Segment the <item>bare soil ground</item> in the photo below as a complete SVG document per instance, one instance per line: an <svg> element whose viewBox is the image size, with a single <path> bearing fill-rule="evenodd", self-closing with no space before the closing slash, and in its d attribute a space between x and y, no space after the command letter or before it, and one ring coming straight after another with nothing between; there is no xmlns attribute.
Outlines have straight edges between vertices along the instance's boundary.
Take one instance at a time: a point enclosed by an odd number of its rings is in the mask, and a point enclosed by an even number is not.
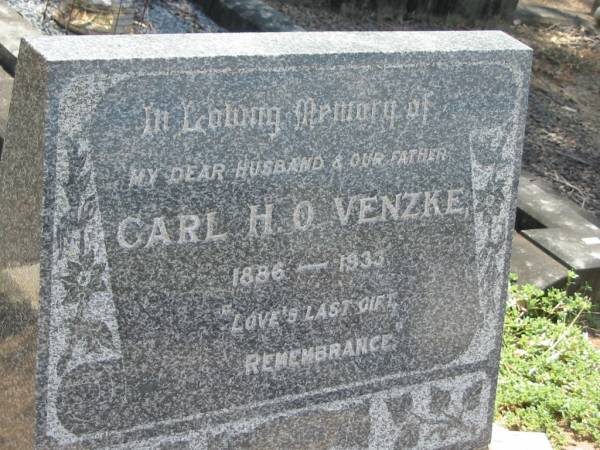
<svg viewBox="0 0 600 450"><path fill-rule="evenodd" d="M600 219L600 34L575 28L517 26L489 22L476 24L478 28L500 28L532 47L535 52L529 107L529 116L524 149L523 166L525 170L542 176L577 204ZM287 15L308 30L413 30L436 29L467 29L466 25L454 18L442 22L430 23L415 21L389 21L377 22L374 15L365 14L343 15L334 12L327 7L328 0L264 0ZM524 0L528 3L554 7L567 11L589 14L593 0Z"/></svg>
<svg viewBox="0 0 600 450"><path fill-rule="evenodd" d="M524 168L543 176L578 205L600 217L600 34L589 35L578 29L545 28L541 29L519 26L511 29L513 35L534 48L535 52L529 109L529 117L524 152Z"/></svg>
<svg viewBox="0 0 600 450"><path fill-rule="evenodd" d="M600 218L600 35L586 33L579 29L518 27L510 27L509 32L535 50L529 105L529 118L526 133L523 162L523 168L542 176L582 208Z"/></svg>
<svg viewBox="0 0 600 450"><path fill-rule="evenodd" d="M571 12L583 14L589 14L591 10L593 4L593 0L520 0L520 5L537 5L546 7L555 8L567 12Z"/></svg>

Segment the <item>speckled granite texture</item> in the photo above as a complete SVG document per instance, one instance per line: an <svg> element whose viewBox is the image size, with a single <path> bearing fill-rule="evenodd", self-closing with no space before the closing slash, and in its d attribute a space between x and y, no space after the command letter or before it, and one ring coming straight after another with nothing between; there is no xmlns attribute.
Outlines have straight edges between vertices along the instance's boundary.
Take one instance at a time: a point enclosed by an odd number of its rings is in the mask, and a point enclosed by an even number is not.
<svg viewBox="0 0 600 450"><path fill-rule="evenodd" d="M40 38L22 43L7 143L0 165L1 198L3 234L0 255L3 266L17 266L41 259L41 301L38 376L38 448L343 449L472 449L489 443L531 58L531 50L501 32L429 33L303 33Z"/></svg>

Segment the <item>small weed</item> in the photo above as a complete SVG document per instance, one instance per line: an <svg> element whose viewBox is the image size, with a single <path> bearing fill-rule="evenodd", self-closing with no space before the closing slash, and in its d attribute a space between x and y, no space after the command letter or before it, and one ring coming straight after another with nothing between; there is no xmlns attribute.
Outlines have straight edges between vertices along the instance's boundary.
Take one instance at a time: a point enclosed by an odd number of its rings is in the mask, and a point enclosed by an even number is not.
<svg viewBox="0 0 600 450"><path fill-rule="evenodd" d="M600 354L586 338L581 326L581 320L591 308L590 300L580 293L568 294L566 290L552 288L545 293L534 286L512 284L505 318L504 339L496 404L498 419L508 428L526 431L545 431L555 447L561 448L567 444L567 432L582 440L589 440L600 446ZM571 273L570 282L576 276Z"/></svg>

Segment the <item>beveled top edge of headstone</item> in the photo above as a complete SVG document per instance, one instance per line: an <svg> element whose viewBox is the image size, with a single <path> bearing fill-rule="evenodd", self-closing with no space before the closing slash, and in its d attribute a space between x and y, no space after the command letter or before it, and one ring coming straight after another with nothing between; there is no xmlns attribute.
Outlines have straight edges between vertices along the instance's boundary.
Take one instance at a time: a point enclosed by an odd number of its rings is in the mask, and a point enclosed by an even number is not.
<svg viewBox="0 0 600 450"><path fill-rule="evenodd" d="M409 32L398 31L394 32L288 32L266 33L220 33L84 36L45 36L23 40L48 62L91 60L162 60L174 58L208 58L213 57L306 55L378 53L383 54L406 53L518 51L532 51L528 47L502 31L425 31Z"/></svg>

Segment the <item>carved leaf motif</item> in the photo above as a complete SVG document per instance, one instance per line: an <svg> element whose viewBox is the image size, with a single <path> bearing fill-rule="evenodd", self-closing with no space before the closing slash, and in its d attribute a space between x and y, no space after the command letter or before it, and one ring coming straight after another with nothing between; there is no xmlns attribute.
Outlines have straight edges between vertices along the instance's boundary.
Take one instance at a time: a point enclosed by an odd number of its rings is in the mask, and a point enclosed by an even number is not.
<svg viewBox="0 0 600 450"><path fill-rule="evenodd" d="M77 177L75 173L70 173L68 179L67 183L64 185L65 195L68 201L69 206L71 209L76 208L79 202L79 191L77 188Z"/></svg>
<svg viewBox="0 0 600 450"><path fill-rule="evenodd" d="M56 239L58 250L58 257L63 258L65 250L66 243L68 240L68 230L63 225L59 224L56 230Z"/></svg>
<svg viewBox="0 0 600 450"><path fill-rule="evenodd" d="M81 291L75 290L68 290L64 298L63 299L62 303L68 305L78 304L81 302L86 300L85 293Z"/></svg>
<svg viewBox="0 0 600 450"><path fill-rule="evenodd" d="M463 394L462 400L463 406L466 411L470 411L474 410L479 407L480 403L480 399L483 387L483 382L479 381L467 388Z"/></svg>
<svg viewBox="0 0 600 450"><path fill-rule="evenodd" d="M415 447L419 441L419 433L420 435L419 425L415 424L410 424L405 426L401 429L398 437L395 444L395 449L398 450L406 449Z"/></svg>
<svg viewBox="0 0 600 450"><path fill-rule="evenodd" d="M64 323L68 336L67 346L56 367L57 373L62 376L69 366L76 353L100 353L107 349L115 350L112 333L107 323L95 318L86 318L85 313L89 300L96 294L106 291L107 287L105 279L106 263L97 261L97 250L87 242L90 237L86 230L97 211L95 195L90 188L93 178L93 172L86 147L72 141L66 143L69 149L67 176L62 184L68 205L67 209L59 220L56 228L59 257L68 259L61 281L66 293L62 303L77 305L75 316ZM78 246L78 254L73 256L73 246Z"/></svg>
<svg viewBox="0 0 600 450"><path fill-rule="evenodd" d="M86 337L86 344L88 351L95 352L100 352L104 348L113 349L112 340L112 334L109 328L105 323L100 321L90 322L90 331Z"/></svg>
<svg viewBox="0 0 600 450"><path fill-rule="evenodd" d="M99 352L105 349L114 349L112 341L112 334L106 323L98 320L77 320L75 319L71 321L69 326L73 333L75 340L84 343L87 352Z"/></svg>
<svg viewBox="0 0 600 450"><path fill-rule="evenodd" d="M67 211L65 215L61 217L57 226L57 236L56 236L58 245L59 257L63 256L65 247L68 245L73 238L72 233L77 227L77 212L75 208L72 208Z"/></svg>
<svg viewBox="0 0 600 450"><path fill-rule="evenodd" d="M85 162L85 156L77 154L79 152L72 152L69 158L69 172L67 182L65 186L65 191L69 204L72 208L78 206L81 191L79 188L81 187L80 178L82 175Z"/></svg>
<svg viewBox="0 0 600 450"><path fill-rule="evenodd" d="M76 183L72 183L65 187L65 195L66 195L70 210L67 214L75 213L76 214L78 206L80 201L80 197Z"/></svg>
<svg viewBox="0 0 600 450"><path fill-rule="evenodd" d="M432 413L435 413L441 411L447 411L451 400L451 396L450 392L436 387L432 387L430 394L431 399L430 400L429 408Z"/></svg>
<svg viewBox="0 0 600 450"><path fill-rule="evenodd" d="M401 396L402 397L391 399L387 402L388 408L394 422L397 424L405 422L407 418L413 407L413 401L412 396L408 393L406 393Z"/></svg>
<svg viewBox="0 0 600 450"><path fill-rule="evenodd" d="M440 440L444 440L448 437L450 429L446 426L439 426L435 428L431 431L432 436L437 434Z"/></svg>
<svg viewBox="0 0 600 450"><path fill-rule="evenodd" d="M78 220L77 219L77 209L75 208L71 208L61 217L60 221L60 225L66 229L68 229L72 231L77 225Z"/></svg>
<svg viewBox="0 0 600 450"><path fill-rule="evenodd" d="M68 362L71 357L70 352L66 351L60 358L56 366L56 371L59 376L63 376L64 372L65 372Z"/></svg>
<svg viewBox="0 0 600 450"><path fill-rule="evenodd" d="M82 206L80 214L80 221L84 224L88 222L92 219L95 212L96 208L95 202L93 201L93 197L88 197L85 201Z"/></svg>
<svg viewBox="0 0 600 450"><path fill-rule="evenodd" d="M79 174L78 185L79 192L83 193L88 186L91 180L91 176L92 172L90 170L86 170L86 171Z"/></svg>

